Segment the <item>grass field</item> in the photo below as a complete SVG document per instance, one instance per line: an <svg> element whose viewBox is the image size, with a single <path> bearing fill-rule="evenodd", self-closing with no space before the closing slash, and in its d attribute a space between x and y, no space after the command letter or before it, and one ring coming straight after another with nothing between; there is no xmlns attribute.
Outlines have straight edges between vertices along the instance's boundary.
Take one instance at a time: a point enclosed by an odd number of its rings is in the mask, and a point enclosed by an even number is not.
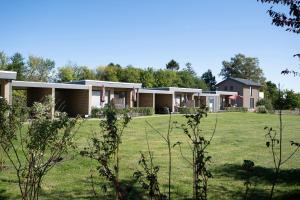
<svg viewBox="0 0 300 200"><path fill-rule="evenodd" d="M252 113L221 113L217 114L211 114L203 120L203 132L210 136L216 120L218 117L217 131L212 143L208 150L212 158L212 162L209 167L212 172L214 177L209 182L209 199L243 199L243 194L244 190L243 179L244 174L241 170L241 165L245 159L254 160L256 167L252 179L255 183L252 187L251 193L252 199L264 199L269 191L273 165L269 150L265 146L265 134L264 127L268 125L278 129L278 116L274 115L267 115ZM94 168L94 163L88 159L80 156L78 152L86 146L89 138L94 132L99 130L98 124L98 120L88 120L83 124L78 133L76 138L78 149L68 156L66 160L53 169L46 177L42 187L43 193L40 199L91 199L93 196L91 190L90 177L90 169ZM167 149L160 136L155 133L145 124L146 119L158 129L162 131L166 131L168 122L168 116L152 116L154 117L137 118L133 119L123 136L123 142L121 146L121 177L124 183L133 185L130 199L141 199L141 191L140 187L132 182L132 174L138 167L137 163L140 156L139 152L147 150L145 138L145 130L148 131L151 149L154 153L155 159L154 163L160 166L160 182L163 188L163 192L167 190ZM298 152L294 159L284 165L281 178L275 192L276 198L283 199L294 199L300 196L300 153ZM192 172L188 165L181 157L178 149L176 147L173 152L173 175L172 179L173 185L173 199L186 199L191 197L192 189ZM300 141L300 116L284 115L284 156L294 148L289 145L290 140ZM15 176L10 165L8 169L0 173L0 199L5 196L9 199L20 199ZM173 143L180 141L186 143L187 140L181 129L174 129L172 136ZM181 123L185 121L183 115L173 115L172 119ZM185 155L189 156L190 154L187 146L183 146L183 150Z"/></svg>

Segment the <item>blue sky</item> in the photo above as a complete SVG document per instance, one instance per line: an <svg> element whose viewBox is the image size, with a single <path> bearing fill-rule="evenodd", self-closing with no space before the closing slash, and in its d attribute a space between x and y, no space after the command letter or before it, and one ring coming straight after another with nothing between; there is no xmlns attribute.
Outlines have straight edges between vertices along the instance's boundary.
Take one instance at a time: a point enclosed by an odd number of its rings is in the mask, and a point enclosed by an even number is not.
<svg viewBox="0 0 300 200"><path fill-rule="evenodd" d="M10 55L16 52L21 52L24 56L33 55L41 56L55 60L57 67L63 66L70 61L82 65L86 65L92 68L112 62L125 66L130 64L142 68L148 67L163 68L170 59L176 59L183 67L186 62L191 62L198 75L210 68L220 82L221 78L217 76L221 69L221 62L229 59L239 52L249 56L259 58L261 67L264 71L267 79L277 83L281 83L282 87L293 89L300 92L300 77L284 76L280 75L281 69L288 67L299 69L299 60L291 56L300 52L300 35L286 32L282 29L271 25L271 20L266 12L269 6L259 3L255 0L202 1L196 0L112 0L108 1L102 0L53 0L33 1L1 0L0 13L0 49Z"/></svg>

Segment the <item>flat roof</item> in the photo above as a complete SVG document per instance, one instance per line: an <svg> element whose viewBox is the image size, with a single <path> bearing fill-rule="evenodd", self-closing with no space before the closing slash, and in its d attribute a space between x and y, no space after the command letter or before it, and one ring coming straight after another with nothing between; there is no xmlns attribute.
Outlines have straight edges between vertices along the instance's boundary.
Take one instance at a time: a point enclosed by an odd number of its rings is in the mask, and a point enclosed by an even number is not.
<svg viewBox="0 0 300 200"><path fill-rule="evenodd" d="M150 88L148 89L157 90L164 90L176 92L180 92L193 93L201 93L202 91L202 89L193 88L189 88L173 87L161 87L157 88Z"/></svg>
<svg viewBox="0 0 300 200"><path fill-rule="evenodd" d="M17 75L17 72L9 71L1 71L0 69L0 79L13 80L15 80Z"/></svg>
<svg viewBox="0 0 300 200"><path fill-rule="evenodd" d="M95 86L99 87L103 87L120 88L141 88L142 86L142 84L140 83L136 83L118 82L107 81L91 80L81 80L79 81L74 81L66 83L68 84L79 84Z"/></svg>
<svg viewBox="0 0 300 200"><path fill-rule="evenodd" d="M21 88L47 88L64 89L80 89L85 90L89 89L90 86L86 85L74 84L56 83L37 82L23 81L12 81L12 87Z"/></svg>
<svg viewBox="0 0 300 200"><path fill-rule="evenodd" d="M238 95L238 93L237 92L229 91L203 91L202 94L208 95L208 94L223 95L232 95L230 96Z"/></svg>
<svg viewBox="0 0 300 200"><path fill-rule="evenodd" d="M142 89L138 89L138 93L142 93L155 94L174 94L174 92L170 91L162 90L158 90L152 89L140 88Z"/></svg>

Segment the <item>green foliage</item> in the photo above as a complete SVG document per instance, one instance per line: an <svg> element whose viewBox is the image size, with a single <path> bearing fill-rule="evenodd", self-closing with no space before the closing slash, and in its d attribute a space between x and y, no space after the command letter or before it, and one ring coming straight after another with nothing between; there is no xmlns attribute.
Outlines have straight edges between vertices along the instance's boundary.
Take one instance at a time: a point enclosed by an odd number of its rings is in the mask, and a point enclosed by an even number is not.
<svg viewBox="0 0 300 200"><path fill-rule="evenodd" d="M90 143L89 147L85 147L83 151L80 152L82 156L85 156L97 161L97 170L101 176L111 183L115 191L117 199L124 199L124 193L121 189L121 183L119 179L119 158L119 147L122 141L121 139L124 131L131 119L127 113L124 113L123 118L119 119L117 117L117 111L113 105L109 104L104 111L105 120L100 120L100 134L96 135L90 139ZM103 184L102 187L107 192L107 185Z"/></svg>
<svg viewBox="0 0 300 200"><path fill-rule="evenodd" d="M298 93L296 93L292 90L286 90L278 92L278 97L275 101L274 104L275 109L287 110L291 110L300 107L300 94Z"/></svg>
<svg viewBox="0 0 300 200"><path fill-rule="evenodd" d="M26 67L25 64L23 56L19 53L15 53L11 58L10 56L10 61L8 65L7 66L6 70L10 71L14 71L17 72L17 80L24 80L25 78Z"/></svg>
<svg viewBox="0 0 300 200"><path fill-rule="evenodd" d="M129 113L127 114L133 117L134 116L149 116L154 114L154 109L151 107L131 107L133 108L115 109L115 110L118 115L121 115L125 113ZM94 118L99 118L104 117L104 113L107 108L108 107L101 108L93 107L91 111L91 117Z"/></svg>
<svg viewBox="0 0 300 200"><path fill-rule="evenodd" d="M256 107L256 112L259 113L265 114L268 113L268 109L263 105L260 105Z"/></svg>
<svg viewBox="0 0 300 200"><path fill-rule="evenodd" d="M156 107L155 109L155 113L158 114L170 114L170 108L168 107Z"/></svg>
<svg viewBox="0 0 300 200"><path fill-rule="evenodd" d="M70 148L76 148L73 141L74 133L74 129L77 123L77 119L69 119L65 113L61 113L56 119L49 118L49 111L52 105L48 104L35 103L30 111L32 116L25 133L22 132L24 127L20 116L24 114L15 104L14 107L9 106L4 99L0 99L0 145L5 154L12 164L18 179L18 183L21 194L23 200L35 200L39 198L41 184L45 176L55 165L63 160L63 156L67 153ZM21 148L17 151L17 146Z"/></svg>
<svg viewBox="0 0 300 200"><path fill-rule="evenodd" d="M182 114L193 114L197 113L198 108L197 110L197 108L189 107L179 107L178 110L179 113Z"/></svg>
<svg viewBox="0 0 300 200"><path fill-rule="evenodd" d="M264 106L268 111L272 111L273 110L273 106L271 100L264 98L265 99L261 99L257 101L256 106Z"/></svg>
<svg viewBox="0 0 300 200"><path fill-rule="evenodd" d="M138 68L134 68L133 66L127 66L127 67L122 69L121 74L120 72L118 80L122 82L139 83L140 81L141 72L142 70Z"/></svg>
<svg viewBox="0 0 300 200"><path fill-rule="evenodd" d="M171 70L178 71L180 67L179 64L180 63L178 63L173 59L169 61L166 65L166 69Z"/></svg>
<svg viewBox="0 0 300 200"><path fill-rule="evenodd" d="M153 68L148 68L146 69L141 71L140 76L140 82L142 83L142 87L151 88L151 87L155 87L156 83L155 82L154 72Z"/></svg>
<svg viewBox="0 0 300 200"><path fill-rule="evenodd" d="M149 142L147 132L146 133L146 138L148 150L148 158L143 154L145 153L140 152L141 156L139 162L137 163L141 166L142 170L138 170L134 172L133 176L137 182L138 181L141 184L143 189L146 190L150 199L159 200L163 200L168 198L165 195L161 193L160 186L158 179L159 166L154 165L153 160L154 160L153 155L153 154L150 150Z"/></svg>
<svg viewBox="0 0 300 200"><path fill-rule="evenodd" d="M217 88L215 88L216 84L216 80L214 75L213 77L212 71L209 69L208 71L202 74L201 79L204 80L204 81L209 89L209 90L213 91Z"/></svg>
<svg viewBox="0 0 300 200"><path fill-rule="evenodd" d="M230 112L248 112L248 108L244 107L225 107L225 111Z"/></svg>
<svg viewBox="0 0 300 200"><path fill-rule="evenodd" d="M7 68L8 63L9 59L6 54L2 51L0 51L0 70L6 70Z"/></svg>
<svg viewBox="0 0 300 200"><path fill-rule="evenodd" d="M238 54L229 61L223 61L222 63L222 67L221 71L219 75L223 77L225 79L230 77L239 78L249 79L257 82L262 83L266 80L264 76L263 71L259 66L259 60L256 58L250 57L246 57L246 56L242 54Z"/></svg>
<svg viewBox="0 0 300 200"><path fill-rule="evenodd" d="M54 73L55 63L54 61L49 59L45 59L41 57L33 56L29 56L26 69L26 80L36 81L47 82L53 79L54 77Z"/></svg>
<svg viewBox="0 0 300 200"><path fill-rule="evenodd" d="M213 132L210 138L206 139L201 129L201 121L203 117L207 117L207 113L199 108L195 114L189 114L185 115L187 122L181 125L184 133L187 137L189 141L190 148L192 152L193 157L191 161L182 153L181 148L181 142L177 142L174 146L179 145L182 157L189 163L193 170L193 199L200 200L207 200L208 183L208 179L213 177L209 169L208 171L208 165L211 161L211 156L208 155L207 148L210 145L216 130L216 124Z"/></svg>
<svg viewBox="0 0 300 200"><path fill-rule="evenodd" d="M98 80L111 81L119 81L119 77L122 69L120 65L117 65L111 64L107 66L99 66L96 70L96 76Z"/></svg>
<svg viewBox="0 0 300 200"><path fill-rule="evenodd" d="M161 70L155 71L154 75L155 79L155 83L156 83L155 87L173 87L178 85L179 79L177 75L176 71L169 70L165 70L159 69Z"/></svg>
<svg viewBox="0 0 300 200"><path fill-rule="evenodd" d="M58 82L69 82L75 80L76 80L75 73L75 71L73 67L71 66L65 66L60 68L59 67L57 76Z"/></svg>

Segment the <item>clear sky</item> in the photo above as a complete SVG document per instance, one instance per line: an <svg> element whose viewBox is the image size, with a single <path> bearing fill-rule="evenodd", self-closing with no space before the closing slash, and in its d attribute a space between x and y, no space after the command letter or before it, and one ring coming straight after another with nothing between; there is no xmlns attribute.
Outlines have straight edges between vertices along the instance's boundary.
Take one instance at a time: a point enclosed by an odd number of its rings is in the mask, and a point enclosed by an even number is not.
<svg viewBox="0 0 300 200"><path fill-rule="evenodd" d="M221 62L229 59L239 52L249 56L259 58L261 67L264 71L268 80L279 83L284 87L300 92L300 77L286 76L280 75L280 71L287 67L299 70L299 60L291 56L300 52L300 35L287 32L283 29L271 25L271 20L265 11L270 7L253 0L228 0L224 1L184 0L77 0L29 0L25 1L15 0L1 0L0 7L0 49L10 55L19 51L23 56L34 55L45 57L55 60L57 68L71 61L80 65L86 65L92 68L112 62L121 64L122 66L131 65L143 68L147 67L164 68L166 63L171 59L176 59L183 67L186 62L191 62L198 75L210 68L220 81L221 77L217 76L221 69Z"/></svg>

